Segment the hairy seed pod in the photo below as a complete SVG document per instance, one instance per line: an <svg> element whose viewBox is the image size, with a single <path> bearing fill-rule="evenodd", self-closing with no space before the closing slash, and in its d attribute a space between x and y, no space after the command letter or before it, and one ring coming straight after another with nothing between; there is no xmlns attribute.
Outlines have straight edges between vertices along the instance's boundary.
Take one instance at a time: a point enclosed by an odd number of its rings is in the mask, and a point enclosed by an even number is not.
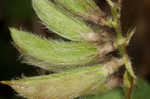
<svg viewBox="0 0 150 99"><path fill-rule="evenodd" d="M73 66L80 66L94 63L99 60L99 58L98 56L91 56L95 53L99 51L99 49L97 48L94 47L96 46L92 43L88 42L72 42L58 41L50 39L48 40L32 34L27 32L20 31L13 28L11 30L10 28L11 34L11 35L15 44L18 48L18 49L25 58L27 63L37 65L35 66L39 66L42 68L53 71L57 71L67 69L73 68Z"/></svg>
<svg viewBox="0 0 150 99"><path fill-rule="evenodd" d="M54 0L55 2L64 8L68 10L74 14L82 17L87 20L89 20L102 25L106 25L108 22L107 23L107 18L104 12L102 11L101 10L96 4L94 1L95 0Z"/></svg>
<svg viewBox="0 0 150 99"><path fill-rule="evenodd" d="M38 16L44 23L48 29L50 29L59 35L66 38L71 40L74 41L85 41L89 40L85 38L80 35L80 32L86 34L93 33L93 30L89 27L88 27L86 23L81 20L79 20L71 15L72 14L67 14L67 12L61 8L59 7L51 1L47 0L32 0L33 7L35 11Z"/></svg>
<svg viewBox="0 0 150 99"><path fill-rule="evenodd" d="M113 73L118 70L123 63L122 60L118 59L112 59L110 62L106 63L106 64L93 66L80 69L73 70L68 72L61 73L48 75L46 76L35 77L29 78L25 78L20 80L4 81L0 82L9 85L14 89L21 95L29 99L73 99L73 98L85 95L91 94L95 94L101 92L101 90L107 89L111 89L109 88L113 86L112 85L108 83L105 83L108 77Z"/></svg>

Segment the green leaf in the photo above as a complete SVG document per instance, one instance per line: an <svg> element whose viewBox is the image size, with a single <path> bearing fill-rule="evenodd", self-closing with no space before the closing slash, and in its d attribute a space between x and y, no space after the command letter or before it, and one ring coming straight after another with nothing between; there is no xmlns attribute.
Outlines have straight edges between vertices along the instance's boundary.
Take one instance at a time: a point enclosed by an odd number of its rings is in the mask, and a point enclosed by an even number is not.
<svg viewBox="0 0 150 99"><path fill-rule="evenodd" d="M135 82L137 83L137 87L136 85L133 90L132 99L149 99L150 97L150 93L149 95L150 91L150 86L148 82L144 80L140 79L139 79Z"/></svg>
<svg viewBox="0 0 150 99"><path fill-rule="evenodd" d="M80 69L78 69L67 72L55 74L53 74L45 76L34 77L21 79L21 80L3 81L1 83L9 85L17 92L22 96L23 96L29 99L73 99L74 97L83 96L81 95L93 94L97 92L101 87L101 83L102 85L106 80L107 78L110 74L110 67L109 67L97 65L96 66L88 67Z"/></svg>
<svg viewBox="0 0 150 99"><path fill-rule="evenodd" d="M105 93L98 95L93 95L82 98L84 99L125 99L124 95L123 97L123 92L122 88L114 88L114 89L106 93Z"/></svg>
<svg viewBox="0 0 150 99"><path fill-rule="evenodd" d="M89 34L89 35L91 34L95 34L91 28L86 25L87 24L82 21L83 20L79 20L76 18L72 17L72 15L71 14L67 14L67 12L66 11L59 7L51 1L45 0L32 0L33 7L35 11L38 16L44 23L47 27L56 33L60 35L61 35L61 36L74 41L87 41L86 37L81 36L81 34L86 34L84 35Z"/></svg>
<svg viewBox="0 0 150 99"><path fill-rule="evenodd" d="M15 44L18 48L18 50L27 58L25 58L30 64L34 64L39 66L42 68L53 71L57 71L60 70L73 68L74 65L77 65L74 67L85 65L94 63L98 61L100 57L96 56L90 56L92 55L99 51L97 47L96 49L95 46L93 43L84 42L80 42L76 43L72 42L56 41L51 39L48 40L32 34L30 33L25 32L17 30L13 28L9 30L11 30L11 35L13 39Z"/></svg>
<svg viewBox="0 0 150 99"><path fill-rule="evenodd" d="M139 79L135 82L137 82L137 86L138 87L134 86L132 94L132 98L130 99L149 99L150 95L149 93L150 91L150 87L149 83L148 83L145 81L141 79ZM104 94L94 95L84 97L83 99L126 99L125 96L125 92L124 94L123 88L119 87L118 87L116 88L115 88L108 92Z"/></svg>

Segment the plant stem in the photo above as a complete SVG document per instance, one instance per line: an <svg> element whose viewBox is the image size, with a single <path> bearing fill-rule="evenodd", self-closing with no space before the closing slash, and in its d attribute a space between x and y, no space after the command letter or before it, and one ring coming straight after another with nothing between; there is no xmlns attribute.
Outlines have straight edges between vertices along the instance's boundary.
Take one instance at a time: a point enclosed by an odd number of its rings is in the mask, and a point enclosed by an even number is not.
<svg viewBox="0 0 150 99"><path fill-rule="evenodd" d="M136 79L136 74L135 76L134 72L132 68L132 64L130 60L128 55L127 54L125 46L121 46L119 49L120 52L124 59L125 66L130 75L135 79Z"/></svg>
<svg viewBox="0 0 150 99"><path fill-rule="evenodd" d="M110 6L111 7L113 20L112 21L113 26L117 34L117 38L119 42L120 41L123 39L126 39L128 44L129 40L127 39L130 39L133 35L132 36L133 33L130 34L132 35L128 35L130 36L126 38L124 38L121 32L120 21L120 14L118 14L117 9L117 8L114 3L110 0L107 0L107 1ZM120 45L119 48L120 53L124 59L125 66L127 70L131 76L132 77L134 78L132 79L136 79L136 77L132 68L132 65L130 60L126 51L126 46L128 45L124 44L122 45Z"/></svg>

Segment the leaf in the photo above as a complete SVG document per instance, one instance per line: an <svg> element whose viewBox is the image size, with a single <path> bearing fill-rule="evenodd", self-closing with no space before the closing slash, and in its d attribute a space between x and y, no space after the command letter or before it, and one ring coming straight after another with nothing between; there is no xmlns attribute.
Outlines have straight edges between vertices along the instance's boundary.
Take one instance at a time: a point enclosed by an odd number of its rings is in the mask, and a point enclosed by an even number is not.
<svg viewBox="0 0 150 99"><path fill-rule="evenodd" d="M48 70L55 71L66 69L73 68L72 66L76 65L76 67L79 66L90 64L94 63L99 60L99 57L97 56L90 56L92 55L99 51L99 49L97 48L94 47L96 46L92 43L86 42L78 42L76 43L72 42L56 41L51 39L49 40L45 39L27 32L20 31L13 28L11 28L10 31L11 31L11 35L13 39L15 44L18 48L19 51L25 56L28 63L33 64L40 66L40 67Z"/></svg>
<svg viewBox="0 0 150 99"><path fill-rule="evenodd" d="M144 80L138 78L137 82L136 80L137 84L137 88L136 86L134 86L132 94L132 98L130 99L149 99L150 95L149 93L150 91L150 87L149 83L148 83ZM125 93L123 92L123 88L119 87L118 87L116 88L115 88L108 92L104 94L94 95L84 97L83 99L127 99L125 97Z"/></svg>
<svg viewBox="0 0 150 99"><path fill-rule="evenodd" d="M110 75L116 71L121 66L112 64L109 63L109 65L97 65L89 67L81 68L83 69L78 69L66 72L44 76L35 77L20 79L22 80L3 81L1 83L9 85L22 96L23 96L29 99L72 99L75 97L82 96L84 95L97 93L101 87L102 84L105 83L105 82L109 76ZM108 66L113 65L111 68ZM109 88L110 86L108 85L107 87Z"/></svg>
<svg viewBox="0 0 150 99"><path fill-rule="evenodd" d="M148 82L142 79L138 79L136 83L137 83L137 86L134 87L133 91L132 95L133 93L132 98L133 99L149 99L150 95L149 93L150 91L150 86Z"/></svg>
<svg viewBox="0 0 150 99"><path fill-rule="evenodd" d="M125 97L123 95L123 91L119 86L118 88L114 88L114 89L106 93L105 93L98 95L93 95L82 98L85 99L125 99Z"/></svg>
<svg viewBox="0 0 150 99"><path fill-rule="evenodd" d="M91 28L86 25L87 24L82 21L83 20L79 20L76 18L72 17L72 15L71 14L67 14L67 12L61 8L59 7L51 1L45 0L32 0L33 7L35 11L38 16L44 23L48 28L49 29L50 29L61 36L74 41L85 41L89 40L84 37L80 35L82 34L87 35L95 34Z"/></svg>

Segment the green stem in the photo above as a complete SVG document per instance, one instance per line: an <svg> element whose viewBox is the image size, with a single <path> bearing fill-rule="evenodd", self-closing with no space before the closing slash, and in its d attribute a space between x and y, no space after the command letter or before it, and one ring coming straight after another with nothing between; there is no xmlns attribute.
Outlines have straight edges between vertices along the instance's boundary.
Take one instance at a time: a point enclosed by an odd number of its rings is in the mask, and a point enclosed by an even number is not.
<svg viewBox="0 0 150 99"><path fill-rule="evenodd" d="M111 0L107 0L108 3L111 7L113 18L113 23L112 21L113 25L113 26L117 34L117 37L118 41L121 41L123 38L124 40L124 38L121 32L120 24L119 19L120 21L120 17L118 16L117 7L115 7L115 5ZM130 60L127 54L126 49L126 44L122 44L124 45L120 45L119 48L120 54L123 56L124 60L125 66L130 75L135 79L136 77L132 68L132 65ZM130 37L131 39L130 35L129 38L128 37L126 38L125 39L129 39ZM128 41L129 43L129 40Z"/></svg>
<svg viewBox="0 0 150 99"><path fill-rule="evenodd" d="M125 46L121 46L119 49L120 52L124 59L125 66L130 75L135 79L136 79L136 74L135 76L134 72L132 68L132 64L130 60L128 55L127 54Z"/></svg>

